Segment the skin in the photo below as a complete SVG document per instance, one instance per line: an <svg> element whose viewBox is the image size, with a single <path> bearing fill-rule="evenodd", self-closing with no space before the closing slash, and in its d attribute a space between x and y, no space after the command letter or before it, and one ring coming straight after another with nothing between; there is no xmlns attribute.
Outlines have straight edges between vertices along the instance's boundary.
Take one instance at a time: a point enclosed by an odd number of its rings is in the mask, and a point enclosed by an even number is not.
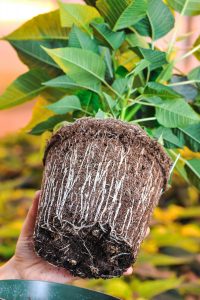
<svg viewBox="0 0 200 300"><path fill-rule="evenodd" d="M60 283L67 283L72 281L76 279L66 270L52 265L42 259L35 254L33 244L33 236L34 228L36 220L38 205L39 201L40 191L37 191L34 198L22 228L22 230L16 246L16 250L14 256L4 265L0 269L0 280L11 279L37 280L50 281ZM123 275L131 275L133 271L133 267L129 267ZM145 236L149 235L149 227Z"/></svg>

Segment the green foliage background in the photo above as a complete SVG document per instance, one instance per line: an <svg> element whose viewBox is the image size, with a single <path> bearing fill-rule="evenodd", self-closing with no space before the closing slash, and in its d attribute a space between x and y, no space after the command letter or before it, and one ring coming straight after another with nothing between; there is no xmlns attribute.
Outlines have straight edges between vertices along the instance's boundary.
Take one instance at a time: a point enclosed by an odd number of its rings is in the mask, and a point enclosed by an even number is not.
<svg viewBox="0 0 200 300"><path fill-rule="evenodd" d="M0 189L0 259L2 263L11 257L14 252L16 241L35 190L40 188L42 169L42 158L45 141L50 133L66 123L84 116L99 118L113 117L125 121L140 124L150 136L162 144L174 162L174 170L171 180L171 187L163 196L152 220L151 234L143 243L133 276L109 280L79 281L74 284L99 290L126 300L141 300L152 299L156 300L175 299L197 300L200 296L200 221L199 190L200 184L200 117L200 66L185 74L177 68L177 63L193 54L200 61L200 38L197 39L193 47L180 57L176 56L176 42L188 36L177 37L178 28L174 18L174 11L178 11L181 15L195 16L200 14L200 2L195 0L109 0L86 0L88 6L60 3L59 10L35 17L14 32L4 38L13 46L22 62L28 66L29 71L14 81L0 97L0 109L7 109L38 97L33 112L32 120L24 130L33 136L22 133L4 138L1 142L0 157L0 179L2 183ZM175 30L171 40L163 52L157 46L157 40L164 37L170 30Z"/></svg>

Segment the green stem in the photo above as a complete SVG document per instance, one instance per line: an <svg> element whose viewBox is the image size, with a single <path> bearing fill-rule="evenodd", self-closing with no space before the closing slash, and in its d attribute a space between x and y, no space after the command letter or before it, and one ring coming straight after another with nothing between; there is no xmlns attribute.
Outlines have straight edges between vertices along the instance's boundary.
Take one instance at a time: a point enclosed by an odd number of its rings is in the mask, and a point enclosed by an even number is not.
<svg viewBox="0 0 200 300"><path fill-rule="evenodd" d="M141 106L142 105L139 104L135 105L135 106L128 114L125 119L125 121L129 122L141 107Z"/></svg>
<svg viewBox="0 0 200 300"><path fill-rule="evenodd" d="M172 38L169 45L167 53L168 55L168 58L171 53L173 48L176 41L176 39L179 29L181 23L180 20L184 14L188 5L190 0L186 0L182 10L178 19L176 22L176 25L174 29L174 34L173 32Z"/></svg>
<svg viewBox="0 0 200 300"><path fill-rule="evenodd" d="M149 121L156 120L156 117L150 117L148 118L144 118L135 120L130 123L134 122L132 123L137 123Z"/></svg>
<svg viewBox="0 0 200 300"><path fill-rule="evenodd" d="M179 62L184 59L188 57L194 53L195 52L199 50L200 49L200 45L197 46L185 54L179 58L175 60L175 63Z"/></svg>
<svg viewBox="0 0 200 300"><path fill-rule="evenodd" d="M111 86L104 80L102 80L102 83L108 87L111 91L121 99L123 99L122 95L120 95L117 91L112 88L112 86Z"/></svg>
<svg viewBox="0 0 200 300"><path fill-rule="evenodd" d="M190 81L185 81L173 83L168 84L167 86L176 86L187 85L193 83L199 83L200 81L200 80L188 80Z"/></svg>

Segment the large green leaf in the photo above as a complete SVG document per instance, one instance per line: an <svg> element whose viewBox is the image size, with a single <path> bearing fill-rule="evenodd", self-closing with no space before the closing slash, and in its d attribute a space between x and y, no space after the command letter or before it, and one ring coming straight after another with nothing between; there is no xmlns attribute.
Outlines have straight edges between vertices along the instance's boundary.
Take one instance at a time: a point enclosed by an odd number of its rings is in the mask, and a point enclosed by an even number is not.
<svg viewBox="0 0 200 300"><path fill-rule="evenodd" d="M134 47L136 48L132 48L135 53L140 57L145 59L145 60L149 61L150 65L149 67L151 71L163 66L163 65L167 64L166 55L166 54L167 53L156 50L142 48Z"/></svg>
<svg viewBox="0 0 200 300"><path fill-rule="evenodd" d="M9 41L24 40L40 40L53 39L60 40L58 39L64 40L68 39L68 29L64 28L61 27L60 20L59 12L57 9L56 11L50 12L43 14L39 15L28 21L16 30L10 34L5 37L5 39Z"/></svg>
<svg viewBox="0 0 200 300"><path fill-rule="evenodd" d="M162 138L164 142L164 146L167 148L182 148L184 144L184 142L175 135L170 128L166 128L161 126L153 130L152 131L155 137L158 139Z"/></svg>
<svg viewBox="0 0 200 300"><path fill-rule="evenodd" d="M167 6L160 0L149 0L148 2L148 6L147 13L146 17L133 26L140 34L145 36L149 36L154 40L156 40L167 34L174 26L174 18L171 12Z"/></svg>
<svg viewBox="0 0 200 300"><path fill-rule="evenodd" d="M94 52L98 54L99 52L98 47L98 43L93 39L86 33L81 30L76 26L74 25L69 35L69 39L68 46L71 47L79 48L89 50Z"/></svg>
<svg viewBox="0 0 200 300"><path fill-rule="evenodd" d="M187 127L181 128L177 128L173 129L173 131L177 136L182 143L195 152L200 152L200 124L195 124Z"/></svg>
<svg viewBox="0 0 200 300"><path fill-rule="evenodd" d="M88 26L91 21L95 19L100 17L99 12L93 7L87 5L75 3L65 3L59 2L60 4L60 9L61 23L63 27L72 27L72 25L75 25L79 27L79 28L83 28L87 31L89 31L89 27Z"/></svg>
<svg viewBox="0 0 200 300"><path fill-rule="evenodd" d="M172 100L166 100L161 104L156 105L156 117L159 123L164 126L169 128L184 127L191 124L196 124L200 122L200 118L194 111L189 104L186 103L185 100L181 99L176 99Z"/></svg>
<svg viewBox="0 0 200 300"><path fill-rule="evenodd" d="M56 115L47 119L47 120L40 123L35 126L29 133L33 135L40 135L44 132L48 131L52 131L55 126L59 123L66 120L66 115Z"/></svg>
<svg viewBox="0 0 200 300"><path fill-rule="evenodd" d="M149 44L147 42L145 38L136 33L129 33L131 34L126 34L126 40L129 44L131 47L148 48L149 48Z"/></svg>
<svg viewBox="0 0 200 300"><path fill-rule="evenodd" d="M80 88L87 89L93 91L97 93L100 93L100 83L98 82L88 81L88 83L85 82L85 79L83 84L80 79L78 82L76 82L66 75L62 75L44 83L44 85L51 87L57 88L70 89L75 89Z"/></svg>
<svg viewBox="0 0 200 300"><path fill-rule="evenodd" d="M55 68L59 70L60 69L58 65L53 61L41 47L41 46L45 47L54 48L64 47L66 45L66 41L57 40L45 41L39 41L25 40L23 41L17 40L15 41L10 41L11 45L16 49L19 56L23 63L24 63L30 68L44 68L52 70L52 66L55 71Z"/></svg>
<svg viewBox="0 0 200 300"><path fill-rule="evenodd" d="M195 15L199 15L200 13L200 4L199 0L167 0L167 3L175 10L179 12L182 12L185 5L184 14L185 15L191 16Z"/></svg>
<svg viewBox="0 0 200 300"><path fill-rule="evenodd" d="M147 97L153 97L157 96L162 99L173 99L182 98L182 96L172 89L171 88L159 83L155 82L149 82L146 87L144 91L144 95Z"/></svg>
<svg viewBox="0 0 200 300"><path fill-rule="evenodd" d="M94 34L97 39L101 42L103 46L108 46L112 48L113 49L118 49L121 45L125 39L125 34L123 31L119 32L114 32L110 29L108 25L106 24L91 23L91 25L94 30Z"/></svg>
<svg viewBox="0 0 200 300"><path fill-rule="evenodd" d="M97 0L96 4L98 8L102 15L105 19L110 25L114 31L121 29L126 28L136 23L144 17L146 13L147 5L147 1L145 0Z"/></svg>
<svg viewBox="0 0 200 300"><path fill-rule="evenodd" d="M41 70L34 69L17 78L6 90L0 97L0 109L3 109L12 107L23 103L27 101L31 100L40 94L46 87L40 84L45 81L50 79L50 77L45 73Z"/></svg>
<svg viewBox="0 0 200 300"><path fill-rule="evenodd" d="M196 188L200 190L200 159L194 159L190 160L187 160L185 166L188 177L190 181Z"/></svg>
<svg viewBox="0 0 200 300"><path fill-rule="evenodd" d="M98 55L90 51L85 50L76 48L67 48L53 49L55 50L45 48L45 50L54 60L67 75L77 83L80 79L83 85L85 83L87 84L90 80L94 84L104 80L105 73L106 67L104 62L102 58Z"/></svg>
<svg viewBox="0 0 200 300"><path fill-rule="evenodd" d="M66 96L61 99L58 101L54 103L47 106L48 109L56 113L57 114L65 114L69 112L73 112L75 110L81 110L81 104L79 99L77 96L71 95L73 96Z"/></svg>

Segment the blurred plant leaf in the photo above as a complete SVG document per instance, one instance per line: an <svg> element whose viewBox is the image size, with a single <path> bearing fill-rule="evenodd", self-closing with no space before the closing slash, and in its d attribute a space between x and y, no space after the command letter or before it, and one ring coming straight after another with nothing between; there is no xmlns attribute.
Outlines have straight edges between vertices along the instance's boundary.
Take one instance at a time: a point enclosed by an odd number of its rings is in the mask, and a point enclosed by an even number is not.
<svg viewBox="0 0 200 300"><path fill-rule="evenodd" d="M84 49L89 50L93 52L98 54L99 52L98 47L98 43L93 39L86 33L79 29L77 26L73 25L73 26L69 34L69 38L68 47L71 47Z"/></svg>
<svg viewBox="0 0 200 300"><path fill-rule="evenodd" d="M57 114L65 114L69 112L71 112L75 110L81 110L81 104L79 99L77 96L71 95L73 96L66 96L61 99L58 101L54 103L47 106L47 108Z"/></svg>
<svg viewBox="0 0 200 300"><path fill-rule="evenodd" d="M80 79L78 82L76 82L66 75L62 75L60 76L43 83L46 87L47 86L55 88L70 89L75 89L80 88L87 89L93 91L97 93L100 93L100 85L98 82L94 81L91 82L90 80L87 82L84 80L83 84Z"/></svg>
<svg viewBox="0 0 200 300"><path fill-rule="evenodd" d="M173 15L167 6L160 0L149 0L148 2L148 6L147 13L146 17L140 21L136 24L134 26L138 33L145 36L149 36L153 39L151 40L156 40L164 36L174 27L174 23L175 21Z"/></svg>
<svg viewBox="0 0 200 300"><path fill-rule="evenodd" d="M108 46L115 50L116 49L118 49L124 41L125 39L125 34L123 31L117 32L113 32L106 23L99 24L97 23L91 23L91 26L94 30L94 34L97 39L101 42L103 46Z"/></svg>
<svg viewBox="0 0 200 300"><path fill-rule="evenodd" d="M33 135L40 135L44 132L48 131L52 131L55 126L56 125L61 122L67 120L67 119L66 115L56 115L49 118L45 121L42 122L38 124L34 127L33 128L29 133Z"/></svg>
<svg viewBox="0 0 200 300"><path fill-rule="evenodd" d="M171 289L174 289L179 287L183 280L182 278L178 278L174 277L174 278L163 279L157 280L146 280L142 282L138 282L140 281L136 279L134 279L131 284L133 290L138 293L140 297L144 297L148 299L150 299L155 296L160 294Z"/></svg>
<svg viewBox="0 0 200 300"><path fill-rule="evenodd" d="M6 90L0 97L0 109L3 109L12 107L23 103L29 101L33 99L41 93L46 87L42 85L42 81L43 82L50 79L50 77L41 70L37 69L32 69L32 70L18 77Z"/></svg>
<svg viewBox="0 0 200 300"><path fill-rule="evenodd" d="M49 102L45 99L41 97L39 97L39 98L35 104L33 109L32 116L30 122L21 130L26 132L29 131L39 123L40 123L45 120L49 117L53 116L54 114L53 112L49 111L46 107Z"/></svg>
<svg viewBox="0 0 200 300"><path fill-rule="evenodd" d="M154 137L156 137L158 140L161 136L163 138L164 142L164 146L167 148L182 148L184 146L184 142L178 137L174 134L170 128L166 128L161 126L159 127L154 129L153 131Z"/></svg>
<svg viewBox="0 0 200 300"><path fill-rule="evenodd" d="M60 20L59 10L54 11L39 15L28 21L16 30L10 34L3 38L6 40L10 41L14 41L19 40L21 41L24 40L58 40L67 40L68 38L68 34L69 30L61 27Z"/></svg>
<svg viewBox="0 0 200 300"><path fill-rule="evenodd" d="M194 53L195 57L200 61L200 48L195 52ZM200 46L200 35L195 42L194 47L194 48Z"/></svg>
<svg viewBox="0 0 200 300"><path fill-rule="evenodd" d="M20 41L20 40L13 41L9 40L10 44L15 48L22 62L25 64L30 68L44 68L48 70L52 73L52 70L56 75L56 71L58 75L61 71L59 67L47 54L41 46L45 47L54 48L58 48L66 46L66 42L61 40L55 40L47 41L49 40L40 41L24 40Z"/></svg>
<svg viewBox="0 0 200 300"><path fill-rule="evenodd" d="M200 150L200 124L195 124L187 127L181 128L174 128L173 131L182 143L195 152L199 152Z"/></svg>
<svg viewBox="0 0 200 300"><path fill-rule="evenodd" d="M184 15L191 16L197 15L200 14L200 5L199 1L193 0L167 0L167 2L170 6L173 9L179 12L179 13L183 11L184 6L185 6Z"/></svg>
<svg viewBox="0 0 200 300"><path fill-rule="evenodd" d="M45 48L45 50L56 62L69 77L73 80L77 82L81 79L82 84L87 84L90 80L91 84L97 84L101 81L104 81L105 71L106 69L105 64L102 58L96 54L90 51L85 50L76 48L67 48L53 49L55 50Z"/></svg>
<svg viewBox="0 0 200 300"><path fill-rule="evenodd" d="M138 264L143 263L149 263L155 266L170 266L170 265L174 266L178 265L187 264L194 260L194 255L188 255L184 257L172 256L160 253L152 254L141 252L138 258Z"/></svg>
<svg viewBox="0 0 200 300"><path fill-rule="evenodd" d="M194 159L190 160L187 160L185 166L188 177L191 182L196 188L200 190L200 159Z"/></svg>
<svg viewBox="0 0 200 300"><path fill-rule="evenodd" d="M189 80L198 80L199 82L194 84L200 89L200 66L195 68L193 70L189 72L188 77Z"/></svg>
<svg viewBox="0 0 200 300"><path fill-rule="evenodd" d="M93 7L87 5L75 3L63 3L59 0L60 10L61 24L63 27L67 27L69 28L73 26L71 25L75 25L81 28L82 28L88 32L89 32L89 28L88 24L93 20L100 17L99 12Z"/></svg>
<svg viewBox="0 0 200 300"><path fill-rule="evenodd" d="M159 51L150 49L141 48L135 47L137 48L132 48L135 53L140 57L143 58L150 63L150 70L152 71L158 68L163 66L163 65L167 64L166 55L166 53L164 52Z"/></svg>
<svg viewBox="0 0 200 300"><path fill-rule="evenodd" d="M124 0L97 0L96 5L99 10L101 14L110 25L111 27L114 31L126 28L136 23L145 16L147 7L147 1L145 0L136 0L132 1Z"/></svg>
<svg viewBox="0 0 200 300"><path fill-rule="evenodd" d="M148 50L149 46L145 38L136 33L129 33L131 34L126 34L126 40L132 48L133 47L146 48L147 48Z"/></svg>

